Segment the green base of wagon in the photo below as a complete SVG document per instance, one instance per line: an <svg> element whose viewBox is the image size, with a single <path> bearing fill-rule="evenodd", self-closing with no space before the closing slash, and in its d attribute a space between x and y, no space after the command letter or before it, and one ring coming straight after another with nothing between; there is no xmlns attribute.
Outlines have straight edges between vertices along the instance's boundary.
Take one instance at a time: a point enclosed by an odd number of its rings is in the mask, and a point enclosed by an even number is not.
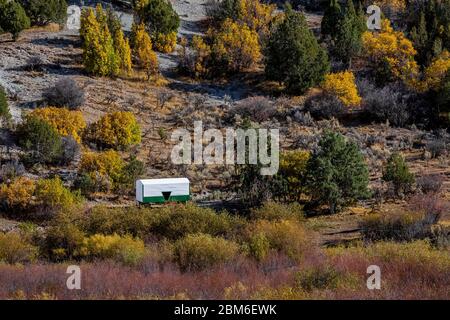
<svg viewBox="0 0 450 320"><path fill-rule="evenodd" d="M158 203L177 202L186 202L190 200L190 195L177 195L173 196L169 196L167 200L164 196L148 197L144 197L142 203Z"/></svg>

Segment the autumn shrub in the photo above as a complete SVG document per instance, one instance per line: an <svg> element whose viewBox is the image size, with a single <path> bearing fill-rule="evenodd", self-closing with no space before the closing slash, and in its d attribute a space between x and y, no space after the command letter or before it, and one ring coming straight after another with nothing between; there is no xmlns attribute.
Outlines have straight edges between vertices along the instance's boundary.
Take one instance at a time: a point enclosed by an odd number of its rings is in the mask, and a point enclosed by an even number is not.
<svg viewBox="0 0 450 320"><path fill-rule="evenodd" d="M353 73L349 71L334 73L326 75L323 83L322 84L322 89L329 94L334 95L340 99L345 106L349 107L353 107L358 106L361 102L361 98L358 94L358 91L355 82L355 78Z"/></svg>
<svg viewBox="0 0 450 320"><path fill-rule="evenodd" d="M189 234L178 240L175 244L174 250L175 260L183 271L192 271L205 269L214 265L232 260L238 254L239 246L235 243L220 237L216 237L206 234L199 233L197 234Z"/></svg>
<svg viewBox="0 0 450 320"><path fill-rule="evenodd" d="M347 109L343 103L338 97L322 92L322 93L309 97L305 102L305 109L316 119L328 119L335 118L343 114Z"/></svg>
<svg viewBox="0 0 450 320"><path fill-rule="evenodd" d="M15 233L8 233L4 234L0 232L0 262L3 262L11 264L33 262L37 257L38 251L36 247L23 240L19 234Z"/></svg>
<svg viewBox="0 0 450 320"><path fill-rule="evenodd" d="M251 254L257 258L261 259L265 255L260 251L262 247L265 251L264 242L268 242L270 249L286 254L290 258L294 260L301 260L308 247L308 240L306 232L303 227L298 221L292 220L278 220L272 221L262 220L258 220L250 227L249 234ZM259 242L260 244L256 246L255 241Z"/></svg>
<svg viewBox="0 0 450 320"><path fill-rule="evenodd" d="M172 32L168 34L164 34L160 33L155 36L153 41L155 50L165 53L170 53L174 51L176 47L177 38L177 34L176 32Z"/></svg>
<svg viewBox="0 0 450 320"><path fill-rule="evenodd" d="M146 252L144 242L127 235L123 236L120 236L116 234L110 235L95 234L85 238L79 250L79 255L92 259L112 259L127 265L135 265L142 260Z"/></svg>
<svg viewBox="0 0 450 320"><path fill-rule="evenodd" d="M63 151L61 137L55 128L46 121L31 115L28 115L21 124L17 127L18 144L28 152L23 159L30 164L38 163L53 164L58 162L61 158Z"/></svg>
<svg viewBox="0 0 450 320"><path fill-rule="evenodd" d="M88 175L92 180L94 191L108 191L109 187L113 187L121 181L123 170L125 164L123 160L117 152L112 150L101 152L87 152L83 153L78 173L80 175Z"/></svg>
<svg viewBox="0 0 450 320"><path fill-rule="evenodd" d="M393 153L389 158L383 173L383 180L387 182L391 182L394 188L396 195L400 195L401 193L410 192L413 184L415 180L414 175L410 172L406 162L404 158L398 153Z"/></svg>
<svg viewBox="0 0 450 320"><path fill-rule="evenodd" d="M140 127L135 117L131 112L121 111L105 114L100 120L90 125L86 131L85 136L86 140L96 143L99 147L103 147L117 149L126 148L132 145L141 143L141 134Z"/></svg>
<svg viewBox="0 0 450 320"><path fill-rule="evenodd" d="M78 143L81 142L81 136L83 131L86 126L86 123L81 112L82 111L71 111L65 108L47 107L45 108L36 109L30 113L30 115L39 119L43 120L47 122L62 136L72 136Z"/></svg>
<svg viewBox="0 0 450 320"><path fill-rule="evenodd" d="M282 180L285 185L285 195L280 195L280 198L289 201L298 201L306 192L305 184L306 174L306 167L311 155L309 151L298 149L300 150L294 150L282 152L280 156L280 162L278 174L277 174Z"/></svg>
<svg viewBox="0 0 450 320"><path fill-rule="evenodd" d="M3 209L11 213L19 213L24 212L33 207L33 197L36 187L35 182L25 177L19 177L8 184L5 183L0 186L0 200L2 204Z"/></svg>
<svg viewBox="0 0 450 320"><path fill-rule="evenodd" d="M143 208L141 209L136 207L122 208L111 208L104 206L96 206L88 211L87 215L82 222L82 228L87 234L92 235L96 233L107 235L111 235L116 234L121 236L128 235L144 239L149 235L149 231L152 224L158 217L151 208Z"/></svg>
<svg viewBox="0 0 450 320"><path fill-rule="evenodd" d="M423 80L417 82L416 89L421 92L425 92L430 90L437 91L441 90L445 83L446 76L450 69L450 52L444 50L439 56L435 58L432 62L424 71Z"/></svg>
<svg viewBox="0 0 450 320"><path fill-rule="evenodd" d="M43 96L46 101L48 105L52 106L61 107L66 107L73 110L80 108L85 102L85 94L84 89L79 86L76 81L70 78L65 77L60 80L53 86L44 91Z"/></svg>
<svg viewBox="0 0 450 320"><path fill-rule="evenodd" d="M85 234L71 219L58 217L57 217L46 231L45 237L41 246L41 250L43 255L52 261L60 261L74 259L79 259L79 250L82 245L85 238Z"/></svg>
<svg viewBox="0 0 450 320"><path fill-rule="evenodd" d="M205 42L201 36L194 35L189 47L189 41L185 38L182 38L180 42L180 48L178 51L179 61L178 68L179 72L190 75L196 78L201 78L206 77L209 73L209 67L207 64L210 58L211 52L211 47L207 44Z"/></svg>
<svg viewBox="0 0 450 320"><path fill-rule="evenodd" d="M284 204L271 201L264 203L261 207L252 209L250 215L251 219L259 219L271 221L288 220L300 221L304 219L304 214L303 209L301 205L297 203L285 204Z"/></svg>
<svg viewBox="0 0 450 320"><path fill-rule="evenodd" d="M81 202L81 199L79 195L75 193L72 193L69 189L64 186L60 178L56 177L51 179L41 179L37 181L34 194L37 205L41 207L41 209L47 213L70 209L73 206Z"/></svg>
<svg viewBox="0 0 450 320"><path fill-rule="evenodd" d="M214 236L225 236L230 234L243 226L243 221L238 217L232 216L226 213L217 213L211 209L198 207L192 204L186 205L179 205L160 209L153 211L156 218L152 223L149 231L156 235L170 239L175 240L191 233L202 233Z"/></svg>

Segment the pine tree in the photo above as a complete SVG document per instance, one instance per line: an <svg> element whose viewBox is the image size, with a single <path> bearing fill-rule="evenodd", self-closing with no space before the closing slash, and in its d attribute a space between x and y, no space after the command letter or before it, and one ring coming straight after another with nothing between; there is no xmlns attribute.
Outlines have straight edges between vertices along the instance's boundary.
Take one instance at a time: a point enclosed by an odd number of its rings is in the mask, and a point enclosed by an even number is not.
<svg viewBox="0 0 450 320"><path fill-rule="evenodd" d="M355 143L347 141L340 133L325 133L319 143L319 149L312 156L307 166L307 185L312 197L312 201L319 205L326 204L330 207L330 212L334 213L343 207L361 198L365 198L369 195L368 186L369 178L368 169L361 152Z"/></svg>
<svg viewBox="0 0 450 320"><path fill-rule="evenodd" d="M336 27L338 23L338 22L341 18L342 13L341 10L338 0L330 0L330 4L329 5L326 9L324 13L324 16L321 23L321 34L324 36L329 36L333 39L335 39L336 35Z"/></svg>
<svg viewBox="0 0 450 320"><path fill-rule="evenodd" d="M360 53L362 48L362 35L366 29L365 24L363 24L360 13L357 14L352 0L348 0L344 14L338 21L337 25L335 26L336 32L336 36L332 50L334 55L341 61L347 64L350 69L352 58L356 55Z"/></svg>
<svg viewBox="0 0 450 320"><path fill-rule="evenodd" d="M324 76L328 71L330 67L327 54L325 50L321 48L312 32L308 27L305 17L300 13L295 12L288 6L287 6L284 20L276 26L275 30L270 35L266 48L265 72L268 79L277 81L285 85L287 90L301 94L311 87L322 81Z"/></svg>
<svg viewBox="0 0 450 320"><path fill-rule="evenodd" d="M403 192L406 192L410 190L411 186L414 182L414 175L410 172L408 167L403 157L398 153L393 153L388 160L383 176L383 180L392 183L395 191L398 196Z"/></svg>
<svg viewBox="0 0 450 320"><path fill-rule="evenodd" d="M425 12L421 11L419 20L419 24L417 28L413 27L411 34L411 38L413 42L415 48L418 52L417 59L418 63L422 65L426 63L427 57L427 50L429 41L426 21Z"/></svg>
<svg viewBox="0 0 450 320"><path fill-rule="evenodd" d="M11 33L14 41L16 41L21 31L25 29L30 27L30 20L27 15L23 7L15 0L8 1L2 4L0 9L0 28L5 32Z"/></svg>

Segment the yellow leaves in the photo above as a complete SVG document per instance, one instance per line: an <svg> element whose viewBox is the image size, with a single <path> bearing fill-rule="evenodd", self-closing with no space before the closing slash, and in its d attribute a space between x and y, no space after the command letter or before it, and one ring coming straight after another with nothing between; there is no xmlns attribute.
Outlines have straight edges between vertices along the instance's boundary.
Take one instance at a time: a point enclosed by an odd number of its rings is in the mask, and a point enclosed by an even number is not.
<svg viewBox="0 0 450 320"><path fill-rule="evenodd" d="M157 57L155 53L152 49L152 44L151 39L148 33L146 32L144 24L138 25L133 25L133 53L136 57L141 68L142 68L146 71L148 79L149 80L151 76L157 75L158 71L158 62Z"/></svg>
<svg viewBox="0 0 450 320"><path fill-rule="evenodd" d="M382 29L379 33L368 31L363 34L362 39L366 56L375 66L375 68L379 68L385 63L387 63L394 78L402 80L407 84L411 85L418 75L419 69L414 57L417 53L411 41L407 39L403 33L398 31L394 31L390 24L389 20L385 19L382 22Z"/></svg>
<svg viewBox="0 0 450 320"><path fill-rule="evenodd" d="M42 179L37 181L36 185L35 196L37 201L41 203L45 206L49 206L53 208L57 207L61 209L67 209L71 207L80 200L66 188L63 184L59 177L51 179Z"/></svg>
<svg viewBox="0 0 450 320"><path fill-rule="evenodd" d="M139 239L135 239L130 236L121 236L116 234L110 235L95 234L85 238L81 246L78 251L78 254L82 256L89 256L93 258L112 259L130 265L134 265L142 259L146 251L144 242Z"/></svg>
<svg viewBox="0 0 450 320"><path fill-rule="evenodd" d="M174 51L176 47L177 36L177 32L172 32L168 34L164 34L160 33L155 36L154 41L155 49L160 52L166 53L170 53Z"/></svg>
<svg viewBox="0 0 450 320"><path fill-rule="evenodd" d="M335 73L331 74L327 74L324 81L322 85L322 89L328 93L334 95L340 99L343 103L345 105L349 107L356 106L361 103L361 98L358 94L358 91L355 82L355 78L353 73L349 71Z"/></svg>
<svg viewBox="0 0 450 320"><path fill-rule="evenodd" d="M206 64L207 59L211 53L211 48L204 41L202 37L196 35L193 37L192 44L192 48L196 53L196 57L194 63L194 76L196 77L200 77L206 75L208 71Z"/></svg>
<svg viewBox="0 0 450 320"><path fill-rule="evenodd" d="M120 111L104 115L99 121L90 126L86 134L87 140L96 141L102 145L117 148L127 147L131 145L140 143L141 137L140 128L135 117L131 112Z"/></svg>
<svg viewBox="0 0 450 320"><path fill-rule="evenodd" d="M93 178L96 173L109 178L113 181L117 181L120 179L122 172L125 163L117 152L112 150L107 151L98 153L92 152L87 152L83 153L79 169L80 173L86 173L92 175Z"/></svg>
<svg viewBox="0 0 450 320"><path fill-rule="evenodd" d="M263 4L258 0L240 0L238 12L239 12L238 22L246 24L250 29L262 34L266 35L269 33L269 29L276 6L272 4Z"/></svg>
<svg viewBox="0 0 450 320"><path fill-rule="evenodd" d="M443 80L445 79L447 73L450 69L450 53L447 51L443 51L440 56L439 56L425 69L424 74L423 80L418 82L416 87L419 92L425 92L429 90L434 90L439 91L443 84Z"/></svg>
<svg viewBox="0 0 450 320"><path fill-rule="evenodd" d="M211 30L208 31L208 35L212 40L211 52L220 60L226 61L228 69L233 72L238 72L253 67L261 58L261 53L257 32L252 30L246 25L241 25L229 19L226 19L218 32Z"/></svg>
<svg viewBox="0 0 450 320"><path fill-rule="evenodd" d="M86 126L86 123L81 112L79 111L72 111L68 109L64 108L48 107L37 109L29 114L49 123L53 127L54 127L61 136L72 136L77 142L81 143L81 134L83 130Z"/></svg>
<svg viewBox="0 0 450 320"><path fill-rule="evenodd" d="M0 199L6 203L9 208L15 208L21 210L25 209L31 205L32 199L35 189L35 183L31 180L25 177L19 177L8 185L3 183L0 187Z"/></svg>

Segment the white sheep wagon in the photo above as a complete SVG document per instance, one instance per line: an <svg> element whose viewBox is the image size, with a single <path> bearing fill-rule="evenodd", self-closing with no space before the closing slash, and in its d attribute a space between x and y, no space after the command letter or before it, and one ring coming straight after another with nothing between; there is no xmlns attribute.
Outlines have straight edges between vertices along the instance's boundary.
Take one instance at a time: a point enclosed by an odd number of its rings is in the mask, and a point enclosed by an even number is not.
<svg viewBox="0 0 450 320"><path fill-rule="evenodd" d="M136 181L136 200L140 203L155 203L178 202L187 202L190 198L190 181L186 178L168 178L166 179L144 179Z"/></svg>

